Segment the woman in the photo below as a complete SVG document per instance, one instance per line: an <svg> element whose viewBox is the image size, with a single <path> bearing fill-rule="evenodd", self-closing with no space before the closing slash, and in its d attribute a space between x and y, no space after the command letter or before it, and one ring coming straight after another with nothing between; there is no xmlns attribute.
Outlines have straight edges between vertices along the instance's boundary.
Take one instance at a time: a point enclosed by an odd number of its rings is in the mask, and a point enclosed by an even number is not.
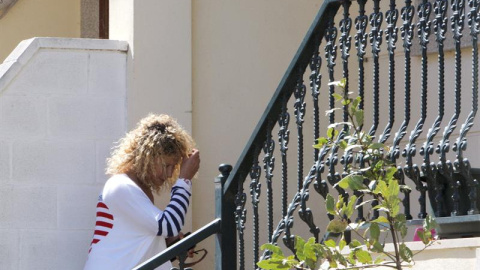
<svg viewBox="0 0 480 270"><path fill-rule="evenodd" d="M95 231L88 258L84 269L131 269L141 263L165 249L168 242L178 236L183 225L191 194L191 182L198 170L200 162L199 151L195 149L193 139L174 119L167 115L150 115L140 121L137 127L120 140L119 144L114 150L112 156L108 159L107 174L113 175L105 184L97 205L97 217ZM171 188L171 199L167 207L162 211L153 204L153 193L166 188ZM168 261L157 269L171 269L171 265Z"/></svg>

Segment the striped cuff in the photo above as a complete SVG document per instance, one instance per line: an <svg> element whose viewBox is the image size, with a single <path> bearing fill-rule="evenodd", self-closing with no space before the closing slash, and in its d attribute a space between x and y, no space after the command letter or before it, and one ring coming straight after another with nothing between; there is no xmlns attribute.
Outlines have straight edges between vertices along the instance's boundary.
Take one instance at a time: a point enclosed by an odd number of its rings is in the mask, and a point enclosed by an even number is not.
<svg viewBox="0 0 480 270"><path fill-rule="evenodd" d="M191 194L192 184L191 180L182 178L178 178L174 186L181 187L188 191Z"/></svg>

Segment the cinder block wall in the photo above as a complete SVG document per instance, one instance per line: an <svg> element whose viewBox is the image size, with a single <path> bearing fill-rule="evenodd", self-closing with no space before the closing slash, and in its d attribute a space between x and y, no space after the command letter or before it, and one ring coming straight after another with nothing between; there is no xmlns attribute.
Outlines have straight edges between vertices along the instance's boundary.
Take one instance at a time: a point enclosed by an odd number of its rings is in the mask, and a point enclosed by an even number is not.
<svg viewBox="0 0 480 270"><path fill-rule="evenodd" d="M126 131L126 59L127 43L118 41L42 38L35 38L21 43L0 67L0 269L82 269L87 255L94 226L96 199L106 179L104 173L105 161L113 142L119 139Z"/></svg>

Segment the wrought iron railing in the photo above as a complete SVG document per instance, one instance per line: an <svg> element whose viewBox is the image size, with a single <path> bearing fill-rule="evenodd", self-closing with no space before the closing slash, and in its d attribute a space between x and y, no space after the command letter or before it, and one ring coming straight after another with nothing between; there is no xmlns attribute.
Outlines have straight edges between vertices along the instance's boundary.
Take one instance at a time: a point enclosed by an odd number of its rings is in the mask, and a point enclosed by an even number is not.
<svg viewBox="0 0 480 270"><path fill-rule="evenodd" d="M473 150L467 151L467 136L474 125L478 107L478 35L480 31L479 0L465 0L369 1L325 0L298 51L292 61L233 170L227 166L221 166L222 173L217 182L217 217L221 222L217 240L216 269L257 269L256 263L261 259L260 245L267 242L280 244L294 251L294 234L310 234L320 242L322 223L330 218L324 211L323 200L328 192L348 194L338 186L332 191L333 185L339 181L354 158L348 151L340 155L339 148L326 146L320 149L310 147L329 124L346 120L346 108L323 119L322 112L334 108L334 86L327 83L347 78L345 90L361 97L361 106L370 117L365 117L364 129L378 141L391 146L387 157L399 167L401 182L414 187L413 191L404 193L403 210L409 220L422 219L428 214L435 215L439 223L454 225L446 237L455 237L455 233L465 236L478 234L480 200L478 196L480 170L472 169L467 155L478 159ZM452 31L453 53L444 47L447 31ZM361 206L356 214L357 220L370 218ZM464 35L470 35L470 46L464 47ZM420 53L411 53L414 44L420 48ZM429 53L431 46L436 46L436 54ZM418 200L419 204L410 204L413 199ZM296 135L296 143L289 141ZM278 140L272 138L276 131ZM304 80L309 80L308 88Z"/></svg>

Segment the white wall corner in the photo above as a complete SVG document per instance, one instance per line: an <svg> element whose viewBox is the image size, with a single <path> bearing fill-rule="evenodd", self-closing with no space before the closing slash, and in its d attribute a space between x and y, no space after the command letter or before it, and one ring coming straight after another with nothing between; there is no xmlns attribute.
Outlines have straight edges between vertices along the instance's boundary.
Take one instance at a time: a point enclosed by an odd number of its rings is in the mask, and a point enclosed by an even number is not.
<svg viewBox="0 0 480 270"><path fill-rule="evenodd" d="M35 37L21 42L4 61L0 66L0 92L1 94L8 84L18 75L21 70L33 57L40 49L56 49L79 50L97 50L127 52L128 50L128 43L125 41L114 40L94 39L66 38L53 38Z"/></svg>

